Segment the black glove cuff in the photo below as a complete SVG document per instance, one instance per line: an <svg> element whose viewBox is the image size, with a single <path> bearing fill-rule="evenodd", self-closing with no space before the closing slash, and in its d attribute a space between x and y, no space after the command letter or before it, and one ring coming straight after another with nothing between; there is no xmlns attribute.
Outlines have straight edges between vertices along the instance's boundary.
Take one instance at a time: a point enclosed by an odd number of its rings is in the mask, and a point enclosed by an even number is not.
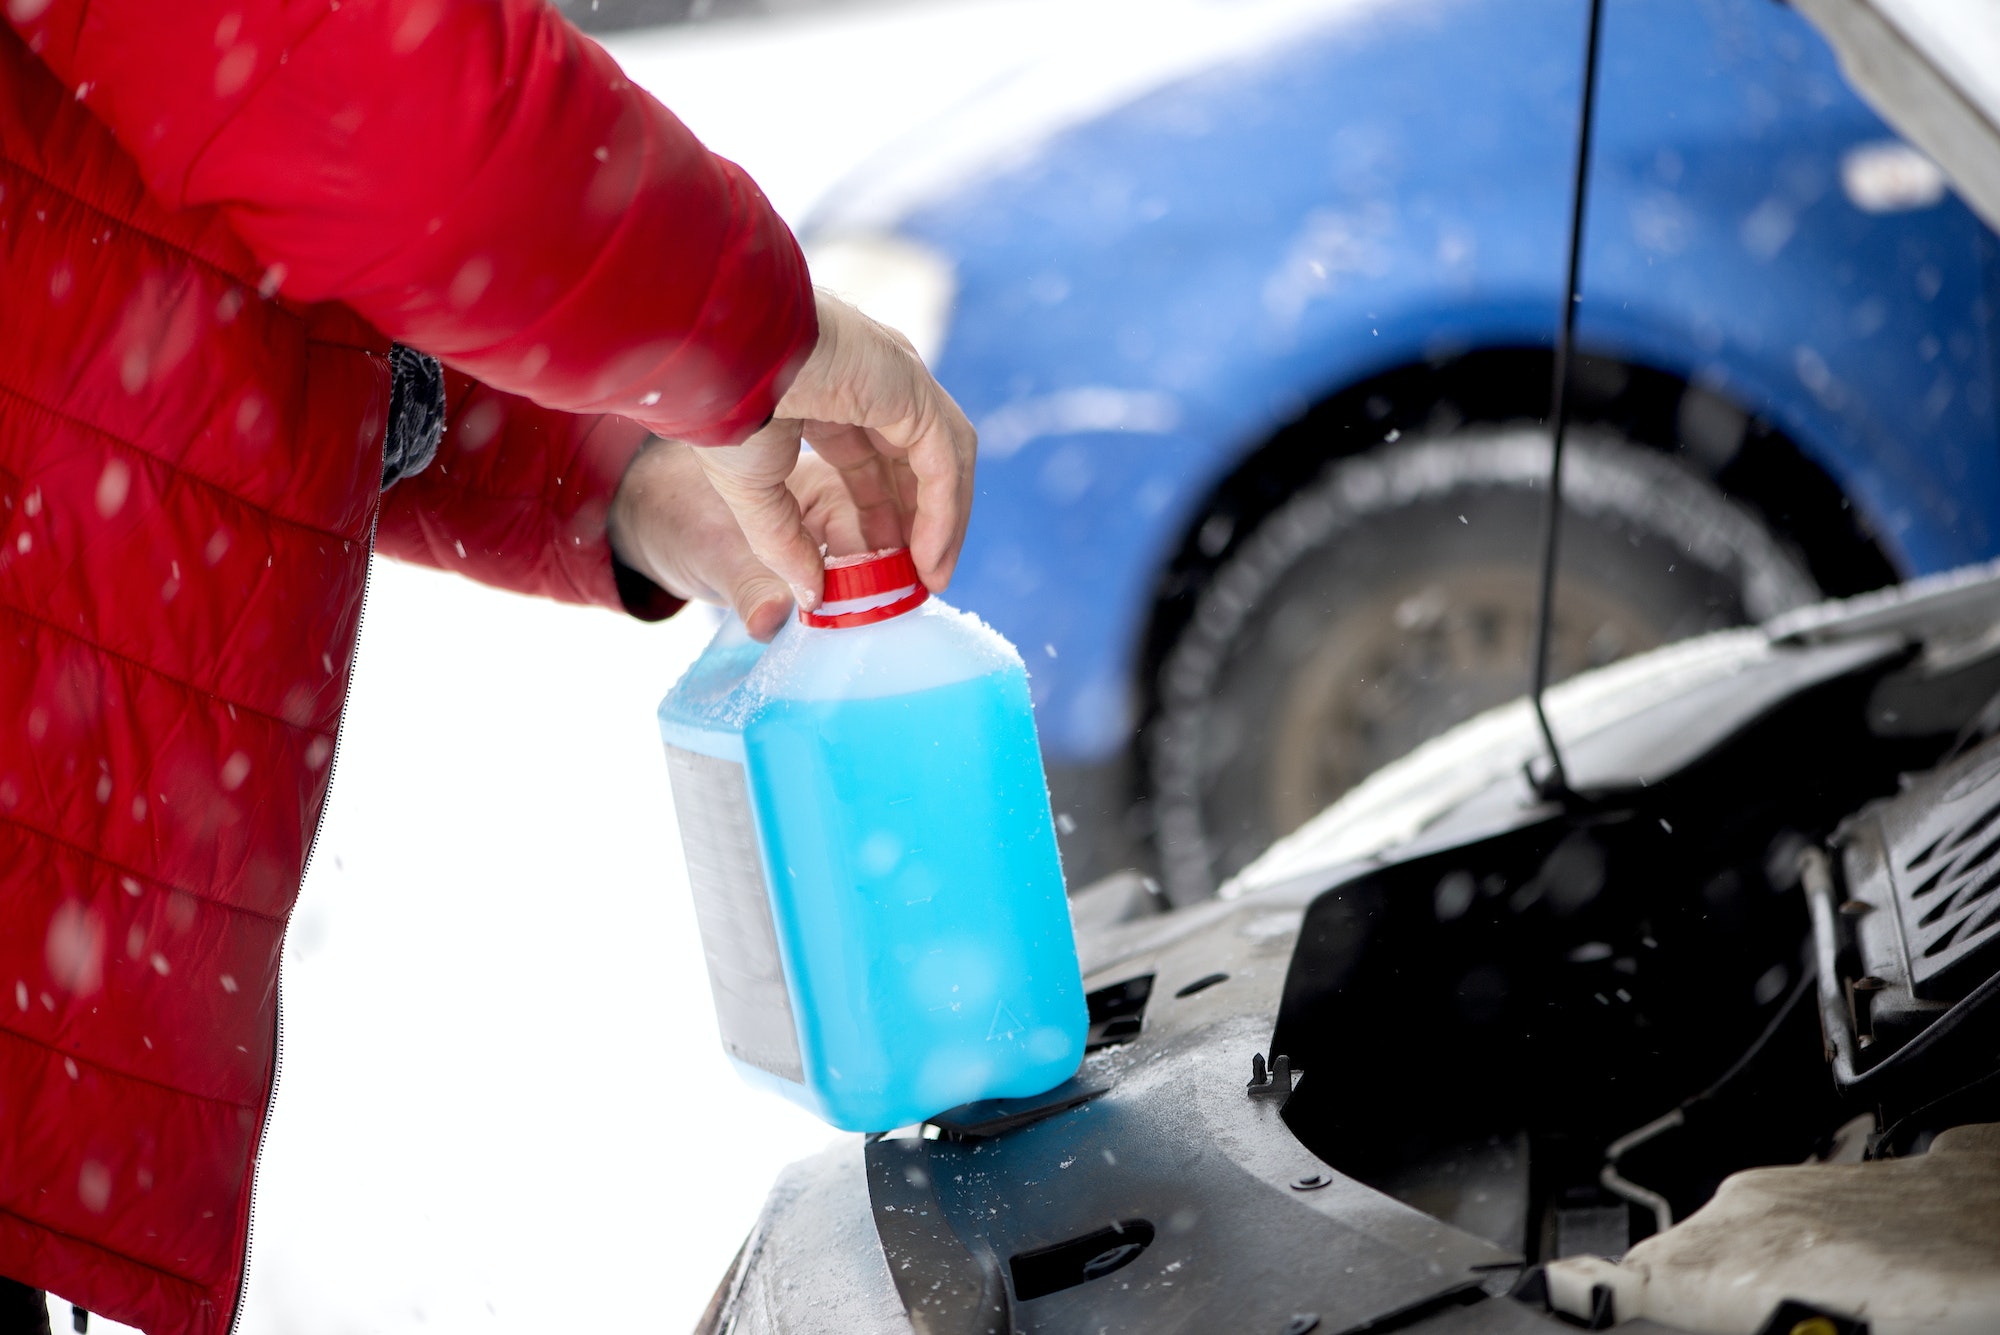
<svg viewBox="0 0 2000 1335"><path fill-rule="evenodd" d="M397 482L421 472L435 459L446 422L446 403L441 364L434 358L398 343L391 348L392 390L383 454L382 487L385 491Z"/></svg>

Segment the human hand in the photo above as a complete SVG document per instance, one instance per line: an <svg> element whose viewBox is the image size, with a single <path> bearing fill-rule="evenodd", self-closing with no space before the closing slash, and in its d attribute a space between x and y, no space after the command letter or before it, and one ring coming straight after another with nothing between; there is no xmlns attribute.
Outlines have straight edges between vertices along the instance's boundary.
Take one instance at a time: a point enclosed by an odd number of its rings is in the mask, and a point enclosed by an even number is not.
<svg viewBox="0 0 2000 1335"><path fill-rule="evenodd" d="M695 459L737 520L751 552L789 585L801 607L818 603L824 571L819 546L796 487L786 486L800 460L802 436L844 482L845 498L813 496L859 533L861 549L908 545L926 587L941 591L950 578L966 534L977 435L961 410L930 374L907 340L824 290L816 293L820 333L815 349L779 402L773 420L739 446L699 448Z"/></svg>
<svg viewBox="0 0 2000 1335"><path fill-rule="evenodd" d="M708 481L697 457L709 451L682 443L655 438L629 467L614 497L609 518L609 539L620 560L677 596L732 607L755 638L766 642L780 629L794 602L789 587L755 556L735 517ZM805 532L838 551L867 550L856 509L838 470L814 455L799 458L785 486Z"/></svg>

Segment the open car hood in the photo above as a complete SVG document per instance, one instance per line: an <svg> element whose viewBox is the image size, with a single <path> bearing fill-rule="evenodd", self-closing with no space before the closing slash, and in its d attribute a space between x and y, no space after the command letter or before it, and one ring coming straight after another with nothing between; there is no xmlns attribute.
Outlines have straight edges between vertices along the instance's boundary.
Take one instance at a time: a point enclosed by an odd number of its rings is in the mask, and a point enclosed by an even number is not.
<svg viewBox="0 0 2000 1335"><path fill-rule="evenodd" d="M1797 7L1833 45L1852 85L1899 133L1930 155L1949 175L1965 202L1991 226L2000 229L2000 7L1987 0L1794 0Z"/></svg>

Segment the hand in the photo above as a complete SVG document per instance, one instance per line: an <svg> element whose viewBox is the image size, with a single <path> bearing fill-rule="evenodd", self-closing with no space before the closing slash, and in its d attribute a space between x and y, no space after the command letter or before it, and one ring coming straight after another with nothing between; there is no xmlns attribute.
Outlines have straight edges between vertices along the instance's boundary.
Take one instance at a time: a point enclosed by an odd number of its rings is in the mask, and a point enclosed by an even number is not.
<svg viewBox="0 0 2000 1335"><path fill-rule="evenodd" d="M779 402L773 420L739 446L702 448L695 456L711 484L734 515L756 558L788 583L801 607L818 605L824 572L819 546L795 486L788 489L803 437L845 483L845 502L813 494L822 504L848 512L861 550L908 545L925 585L935 591L947 586L962 546L971 503L976 433L958 406L932 377L906 339L824 291L816 293L820 333L815 349Z"/></svg>
<svg viewBox="0 0 2000 1335"><path fill-rule="evenodd" d="M708 482L697 456L710 452L679 442L654 439L629 467L614 497L609 518L609 540L621 560L677 596L732 606L754 637L766 642L780 629L794 602L788 586L757 559L731 511ZM839 473L823 460L811 455L800 458L785 489L806 531L838 551L866 550L856 508Z"/></svg>

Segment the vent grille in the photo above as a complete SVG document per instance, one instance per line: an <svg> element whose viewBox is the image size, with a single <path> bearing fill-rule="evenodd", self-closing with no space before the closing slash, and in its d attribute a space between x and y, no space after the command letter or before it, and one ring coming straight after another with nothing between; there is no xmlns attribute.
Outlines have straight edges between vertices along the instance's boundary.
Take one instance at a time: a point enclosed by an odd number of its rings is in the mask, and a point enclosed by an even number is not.
<svg viewBox="0 0 2000 1335"><path fill-rule="evenodd" d="M2000 945L2000 750L1984 746L1886 808L1884 830L1911 981L1918 996L1943 996L1955 975L1976 970L1992 948Z"/></svg>

